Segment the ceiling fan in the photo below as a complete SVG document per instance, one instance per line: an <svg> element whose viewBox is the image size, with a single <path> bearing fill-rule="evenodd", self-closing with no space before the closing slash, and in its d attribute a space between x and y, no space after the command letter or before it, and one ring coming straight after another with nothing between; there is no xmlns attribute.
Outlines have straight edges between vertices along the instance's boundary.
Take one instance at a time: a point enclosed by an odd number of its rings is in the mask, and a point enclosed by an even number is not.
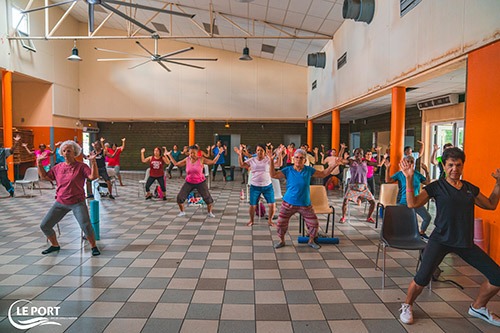
<svg viewBox="0 0 500 333"><path fill-rule="evenodd" d="M153 34L155 31L126 14L118 10L109 4L114 4L124 6L163 13L185 17L192 18L196 15L181 12L162 9L124 1L114 0L84 0L88 5L88 24L90 33L94 32L94 9L96 5L98 5L133 23L139 27ZM26 10L21 12L24 14L45 9L75 2L80 0L68 0L48 5Z"/></svg>
<svg viewBox="0 0 500 333"><path fill-rule="evenodd" d="M105 58L97 59L97 61L133 61L142 60L144 61L128 69L133 69L150 62L155 62L170 73L171 71L164 63L169 63L200 69L205 69L205 67L198 66L181 62L179 61L217 61L217 58L184 58L172 57L174 56L194 49L193 46L168 53L162 55L158 54L158 43L159 35L153 35L154 43L154 53L150 51L138 41L135 42L137 45L149 54L149 56L107 49L99 48L95 47L95 50L131 56L135 56L136 58L129 57L117 58ZM148 59L145 62L144 59Z"/></svg>

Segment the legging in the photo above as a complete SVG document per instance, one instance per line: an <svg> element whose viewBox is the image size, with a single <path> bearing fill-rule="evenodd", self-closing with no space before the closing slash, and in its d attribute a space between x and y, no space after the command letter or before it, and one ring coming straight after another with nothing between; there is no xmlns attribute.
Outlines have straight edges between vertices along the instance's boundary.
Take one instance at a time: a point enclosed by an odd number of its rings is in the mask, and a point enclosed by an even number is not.
<svg viewBox="0 0 500 333"><path fill-rule="evenodd" d="M222 171L224 179L226 178L226 172L223 164L215 164L213 165L212 174L215 179L215 176L217 172L218 166L221 166Z"/></svg>
<svg viewBox="0 0 500 333"><path fill-rule="evenodd" d="M294 215L297 211L301 214L305 221L310 237L315 238L318 232L319 224L317 217L312 207L313 206L295 206L283 201L281 205L278 217L277 224L277 232L279 237L283 239L288 229L289 221L292 215Z"/></svg>
<svg viewBox="0 0 500 333"><path fill-rule="evenodd" d="M146 192L150 192L150 188L152 184L153 184L155 180L159 183L160 187L164 194L166 191L164 176L156 177L149 176L147 181L145 187Z"/></svg>
<svg viewBox="0 0 500 333"><path fill-rule="evenodd" d="M500 267L482 250L475 244L469 248L464 248L452 247L441 244L439 242L429 239L428 243L424 250L423 255L422 262L418 271L414 279L415 283L421 286L425 286L429 284L433 273L447 254L450 253L455 253L466 262L475 268L485 276L492 285L496 286L500 286Z"/></svg>
<svg viewBox="0 0 500 333"><path fill-rule="evenodd" d="M196 189L198 192L202 197L206 204L211 204L213 203L213 199L210 194L206 180L202 182L197 184L190 183L186 181L181 188L177 196L177 203L180 204L184 203L184 202L187 198L189 194L192 190Z"/></svg>
<svg viewBox="0 0 500 333"><path fill-rule="evenodd" d="M60 203L56 201L45 216L41 222L40 227L43 233L48 237L55 235L53 228L68 212L72 211L76 219L79 224L81 229L87 237L93 237L94 233L91 226L89 214L85 201L78 203L70 205L65 205Z"/></svg>
<svg viewBox="0 0 500 333"><path fill-rule="evenodd" d="M171 172L174 166L174 164L172 163L170 163L167 169L168 174L171 175ZM182 177L183 171L182 167L177 167L180 173L180 177L181 175Z"/></svg>
<svg viewBox="0 0 500 333"><path fill-rule="evenodd" d="M367 178L367 184L371 193L372 193L374 197L375 195L375 189L374 178L373 176L369 178Z"/></svg>

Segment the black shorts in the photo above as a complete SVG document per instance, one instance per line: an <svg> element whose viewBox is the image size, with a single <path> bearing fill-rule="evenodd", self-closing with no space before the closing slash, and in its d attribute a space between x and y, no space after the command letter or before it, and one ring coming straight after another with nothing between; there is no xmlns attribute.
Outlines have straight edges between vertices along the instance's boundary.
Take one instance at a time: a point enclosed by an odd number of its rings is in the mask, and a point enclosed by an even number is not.
<svg viewBox="0 0 500 333"><path fill-rule="evenodd" d="M107 168L105 167L103 168L98 168L99 177L106 181L109 181L110 179L110 178L107 172Z"/></svg>

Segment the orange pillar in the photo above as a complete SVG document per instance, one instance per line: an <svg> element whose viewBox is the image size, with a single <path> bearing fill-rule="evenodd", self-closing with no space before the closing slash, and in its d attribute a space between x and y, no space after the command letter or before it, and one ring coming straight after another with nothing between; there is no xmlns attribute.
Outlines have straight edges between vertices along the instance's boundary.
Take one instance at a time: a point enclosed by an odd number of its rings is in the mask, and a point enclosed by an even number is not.
<svg viewBox="0 0 500 333"><path fill-rule="evenodd" d="M337 152L339 151L340 141L340 110L338 109L334 109L331 114L332 120L332 125L331 144L331 148L337 150Z"/></svg>
<svg viewBox="0 0 500 333"><path fill-rule="evenodd" d="M307 123L307 143L311 150L313 149L313 120L308 120Z"/></svg>
<svg viewBox="0 0 500 333"><path fill-rule="evenodd" d="M405 122L405 101L406 87L394 87L392 90L391 124L390 143L390 162L391 160L390 176L399 170L399 162L402 159L404 151Z"/></svg>
<svg viewBox="0 0 500 333"><path fill-rule="evenodd" d="M4 147L12 147L13 143L13 137L12 96L12 72L6 71L2 71L2 102L3 124L3 137ZM10 180L14 180L14 160L12 155L7 158L8 176Z"/></svg>
<svg viewBox="0 0 500 333"><path fill-rule="evenodd" d="M189 146L191 146L195 144L195 123L194 119L190 119L189 122Z"/></svg>
<svg viewBox="0 0 500 333"><path fill-rule="evenodd" d="M491 174L500 166L498 158L500 151L500 146L496 144L498 136L498 126L500 119L500 78L498 74L500 70L500 40L489 45L473 51L468 54L467 67L467 90L464 139L464 149L466 156L464 167L463 178L479 187L484 195L489 196L494 186L495 181ZM475 211L475 217L483 219L484 237L491 258L500 264L500 206L495 210L484 210L476 206Z"/></svg>

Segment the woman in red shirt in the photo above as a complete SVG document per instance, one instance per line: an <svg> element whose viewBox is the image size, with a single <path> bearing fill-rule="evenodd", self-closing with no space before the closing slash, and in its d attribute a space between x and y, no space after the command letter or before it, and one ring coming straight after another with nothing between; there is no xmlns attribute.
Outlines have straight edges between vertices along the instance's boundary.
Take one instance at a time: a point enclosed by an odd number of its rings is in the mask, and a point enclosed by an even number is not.
<svg viewBox="0 0 500 333"><path fill-rule="evenodd" d="M111 156L108 157L108 167L114 169L115 173L118 178L120 185L120 186L124 186L121 176L120 171L120 156L123 151L125 147L125 137L120 140L122 141L122 145L119 147L114 143L111 144L111 148L107 148L108 152Z"/></svg>
<svg viewBox="0 0 500 333"><path fill-rule="evenodd" d="M141 149L141 161L144 163L150 163L150 174L147 180L145 185L146 195L145 199L148 200L152 198L152 195L150 191L151 186L155 180L159 183L161 190L165 193L166 191L164 175L164 169L170 162L167 156L162 156L160 147L155 147L154 150L153 155L146 158L145 159L144 154L146 149L144 148ZM162 200L166 200L166 195L164 195Z"/></svg>

